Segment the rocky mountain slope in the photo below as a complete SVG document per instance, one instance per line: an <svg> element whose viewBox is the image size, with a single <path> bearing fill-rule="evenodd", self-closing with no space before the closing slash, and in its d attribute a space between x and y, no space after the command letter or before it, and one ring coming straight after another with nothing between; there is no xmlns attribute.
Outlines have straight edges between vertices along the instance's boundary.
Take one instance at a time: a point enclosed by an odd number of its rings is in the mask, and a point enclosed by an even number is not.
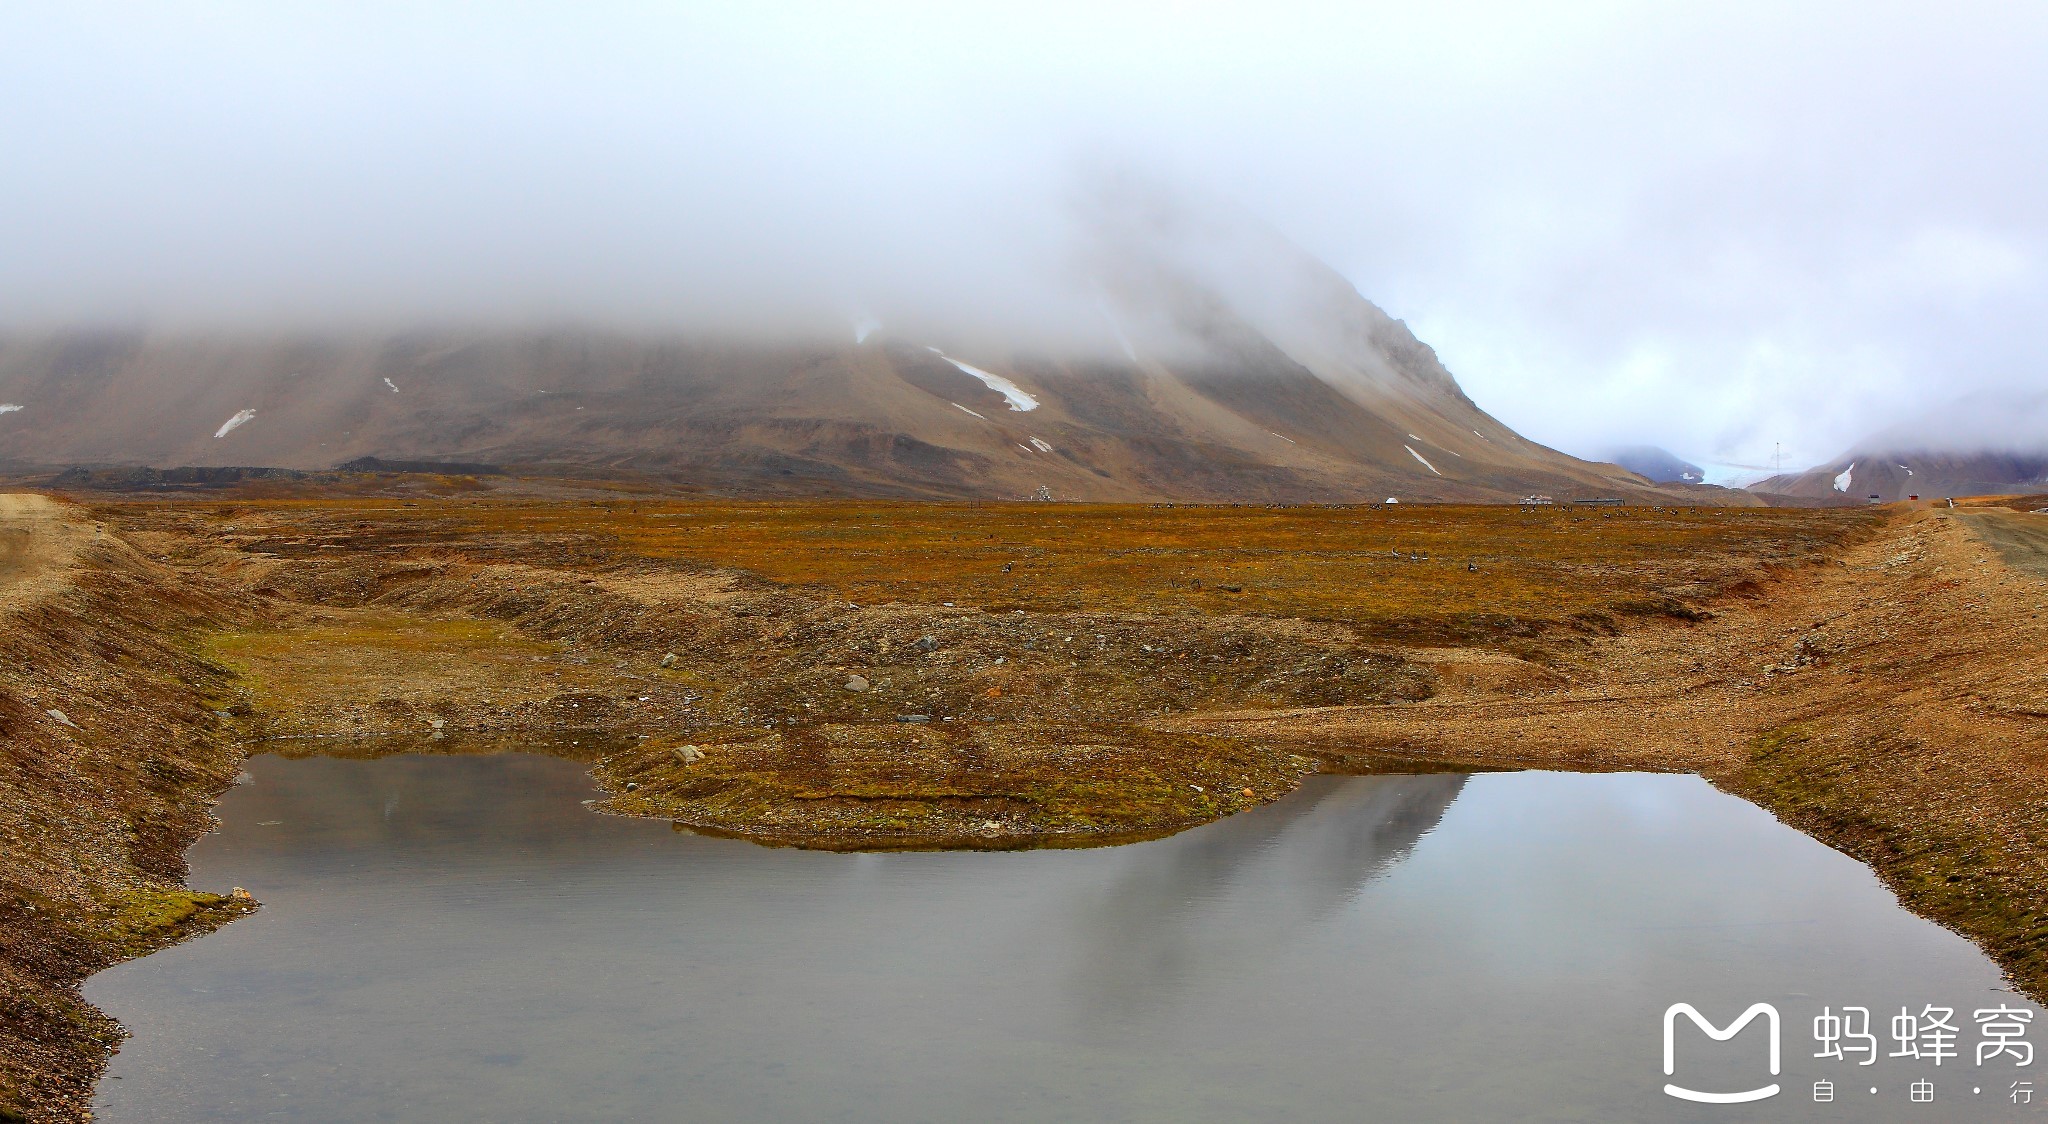
<svg viewBox="0 0 2048 1124"><path fill-rule="evenodd" d="M2048 451L2037 453L2000 452L1936 453L1885 449L1852 453L1802 473L1769 478L1751 486L1753 490L1810 499L1892 503L1912 495L1930 498L1995 495L2038 490L2048 482Z"/></svg>
<svg viewBox="0 0 2048 1124"><path fill-rule="evenodd" d="M1699 484L1705 481L1705 471L1700 467L1684 460L1665 449L1654 446L1630 446L1612 451L1608 457L1611 462L1657 483Z"/></svg>
<svg viewBox="0 0 2048 1124"><path fill-rule="evenodd" d="M824 494L989 499L1047 494L1060 499L1246 501L1508 500L1526 495L1656 497L1651 483L1615 466L1584 462L1528 441L1472 403L1432 350L1324 265L1257 231L1195 262L1171 244L1119 248L1099 278L1086 332L1055 345L976 344L863 322L835 339L787 335L769 342L574 329L209 335L103 331L0 336L0 462L17 468L86 465L333 467L360 457L553 467L574 472L644 476L730 495Z"/></svg>
<svg viewBox="0 0 2048 1124"><path fill-rule="evenodd" d="M2048 485L2048 393L2015 401L2008 397L1976 397L1874 435L1829 462L1806 471L1771 477L1750 486L1751 490L1814 500L1846 502L1894 502L1915 495L1938 498L2035 492Z"/></svg>
<svg viewBox="0 0 2048 1124"><path fill-rule="evenodd" d="M579 332L406 335L385 337L171 338L102 332L0 342L0 401L21 407L0 416L0 459L15 465L254 465L326 469L365 455L649 475L735 495L840 494L988 499L1034 495L1093 500L1351 501L1384 499L1511 500L1531 491L1570 495L1646 494L1649 484L1615 467L1585 463L1527 441L1465 399L1428 350L1390 319L1360 349L1386 373L1376 380L1322 377L1257 336L1239 341L1237 352L1199 360L1072 360L949 349L875 336L862 343L773 346Z"/></svg>

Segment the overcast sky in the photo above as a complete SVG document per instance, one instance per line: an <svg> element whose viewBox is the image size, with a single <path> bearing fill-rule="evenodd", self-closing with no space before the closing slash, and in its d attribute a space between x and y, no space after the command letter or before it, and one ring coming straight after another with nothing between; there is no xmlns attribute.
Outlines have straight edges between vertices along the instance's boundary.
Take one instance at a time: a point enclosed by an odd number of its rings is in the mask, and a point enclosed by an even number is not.
<svg viewBox="0 0 2048 1124"><path fill-rule="evenodd" d="M1075 184L1108 168L1241 205L1332 265L1436 348L1476 401L1532 437L1587 455L1612 442L1653 441L1696 460L1817 462L1870 431L1972 392L2012 393L2048 382L2048 77L2048 4L1835 4L1223 3L821 4L15 3L0 16L0 324L564 318L760 328L858 312L1025 321L1056 306Z"/></svg>

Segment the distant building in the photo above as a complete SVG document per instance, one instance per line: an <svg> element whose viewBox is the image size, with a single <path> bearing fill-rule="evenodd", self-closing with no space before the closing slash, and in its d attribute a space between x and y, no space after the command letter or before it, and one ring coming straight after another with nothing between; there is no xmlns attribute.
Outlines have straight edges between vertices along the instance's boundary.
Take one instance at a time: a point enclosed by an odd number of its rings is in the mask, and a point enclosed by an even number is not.
<svg viewBox="0 0 2048 1124"><path fill-rule="evenodd" d="M1570 499L1568 503L1578 506L1624 506L1624 499L1617 497L1601 497L1597 498Z"/></svg>
<svg viewBox="0 0 2048 1124"><path fill-rule="evenodd" d="M1550 505L1555 502L1550 495L1532 494L1521 498L1518 503L1522 505Z"/></svg>

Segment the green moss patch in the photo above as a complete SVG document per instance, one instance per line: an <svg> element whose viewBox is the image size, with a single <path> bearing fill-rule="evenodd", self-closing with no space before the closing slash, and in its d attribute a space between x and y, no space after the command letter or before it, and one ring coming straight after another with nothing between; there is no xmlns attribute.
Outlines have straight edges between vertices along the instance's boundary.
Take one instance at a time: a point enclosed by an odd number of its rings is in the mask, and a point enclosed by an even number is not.
<svg viewBox="0 0 2048 1124"><path fill-rule="evenodd" d="M106 911L73 923L82 934L108 947L119 958L139 956L191 936L208 931L257 907L252 900L180 888L144 887L119 892L105 901Z"/></svg>

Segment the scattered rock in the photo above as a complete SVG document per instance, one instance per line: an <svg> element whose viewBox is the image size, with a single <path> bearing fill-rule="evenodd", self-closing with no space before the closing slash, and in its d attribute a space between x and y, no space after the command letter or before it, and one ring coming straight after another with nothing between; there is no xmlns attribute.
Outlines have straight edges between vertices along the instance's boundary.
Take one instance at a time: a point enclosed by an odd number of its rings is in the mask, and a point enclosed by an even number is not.
<svg viewBox="0 0 2048 1124"><path fill-rule="evenodd" d="M428 724L431 729L438 731L443 730L446 724L445 720L437 717L428 720Z"/></svg>
<svg viewBox="0 0 2048 1124"><path fill-rule="evenodd" d="M638 786L637 782L628 782L625 786L625 790L628 792L632 792L637 791Z"/></svg>
<svg viewBox="0 0 2048 1124"><path fill-rule="evenodd" d="M75 729L79 727L61 710L52 708L45 711L46 715L60 724Z"/></svg>
<svg viewBox="0 0 2048 1124"><path fill-rule="evenodd" d="M915 642L915 646L922 651L928 653L935 651L938 645L937 637L928 634L921 637Z"/></svg>
<svg viewBox="0 0 2048 1124"><path fill-rule="evenodd" d="M666 652L660 659L659 666L664 669L673 667L676 663L678 659L677 655L672 652Z"/></svg>
<svg viewBox="0 0 2048 1124"><path fill-rule="evenodd" d="M846 690L859 693L868 691L871 683L864 676L857 674L851 674L843 685Z"/></svg>
<svg viewBox="0 0 2048 1124"><path fill-rule="evenodd" d="M248 903L254 901L253 895L246 889L240 886L234 886L231 891L230 898L237 902Z"/></svg>
<svg viewBox="0 0 2048 1124"><path fill-rule="evenodd" d="M932 720L930 715L924 714L906 714L896 716L896 721L903 723L928 723Z"/></svg>
<svg viewBox="0 0 2048 1124"><path fill-rule="evenodd" d="M1235 584L1218 584L1215 588L1221 591L1234 594L1242 592L1242 586Z"/></svg>
<svg viewBox="0 0 2048 1124"><path fill-rule="evenodd" d="M695 744L677 747L672 750L673 755L686 766L693 764L704 759L705 755Z"/></svg>

